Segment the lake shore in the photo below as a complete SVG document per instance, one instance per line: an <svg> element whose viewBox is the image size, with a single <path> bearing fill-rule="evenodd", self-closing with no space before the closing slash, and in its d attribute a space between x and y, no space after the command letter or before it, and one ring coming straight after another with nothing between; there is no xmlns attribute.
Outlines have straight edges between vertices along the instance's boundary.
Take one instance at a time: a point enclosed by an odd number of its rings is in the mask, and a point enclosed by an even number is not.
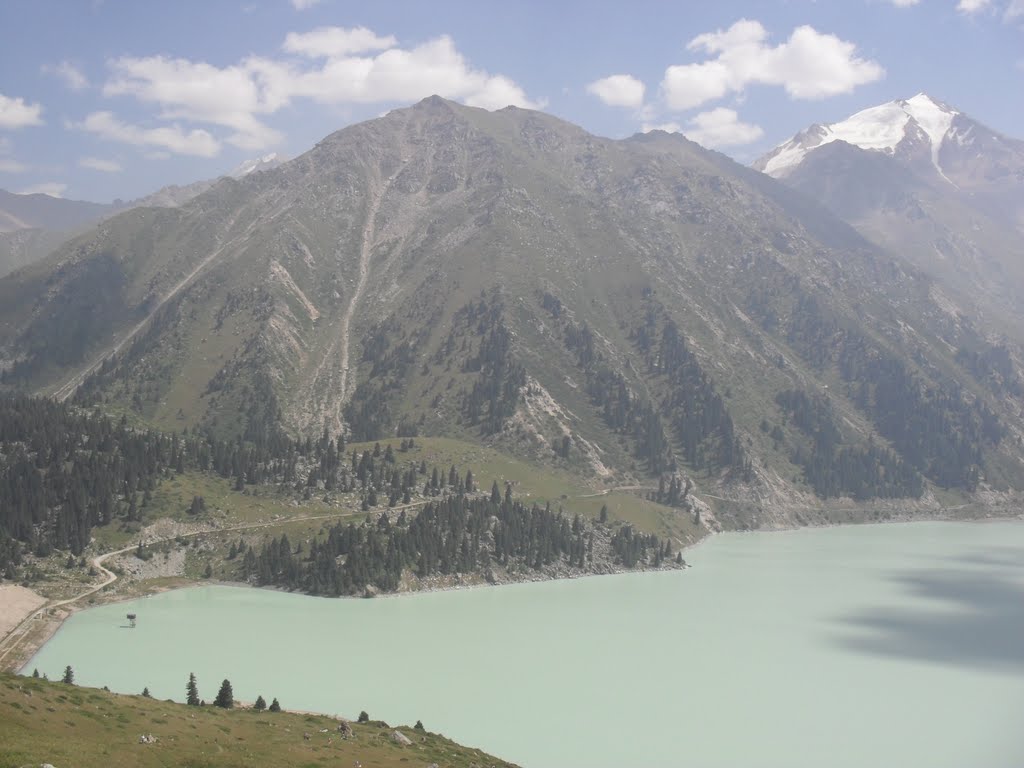
<svg viewBox="0 0 1024 768"><path fill-rule="evenodd" d="M15 651L8 657L0 656L0 670L25 673L25 666L56 633L70 616L84 609L152 596L171 590L213 585L262 590L292 594L288 589L272 586L259 586L243 582L208 579L190 579L183 576L139 581L118 579L127 587L127 591L112 593L96 592L89 603L69 603L52 612L44 607L24 631ZM436 577L418 582L418 587L374 594L373 599L406 597L427 592L446 592L562 580L572 580L657 570L672 570L678 567L666 565L659 569L647 568L629 569L620 567L597 573L578 573L563 575L533 573L495 582L489 581L479 575L464 575L454 584L451 577ZM727 531L731 533L767 533L932 522L997 523L1024 520L1024 511L1015 515L1002 514L979 517L936 516L924 518L909 514L885 520L845 523L829 523L782 526L744 531ZM718 531L707 529L704 536L679 548L679 552L689 552L714 538ZM324 599L367 599L359 595L343 595ZM691 567L684 561L682 568ZM10 640L4 632L4 641ZM214 530L202 533L218 533Z"/></svg>

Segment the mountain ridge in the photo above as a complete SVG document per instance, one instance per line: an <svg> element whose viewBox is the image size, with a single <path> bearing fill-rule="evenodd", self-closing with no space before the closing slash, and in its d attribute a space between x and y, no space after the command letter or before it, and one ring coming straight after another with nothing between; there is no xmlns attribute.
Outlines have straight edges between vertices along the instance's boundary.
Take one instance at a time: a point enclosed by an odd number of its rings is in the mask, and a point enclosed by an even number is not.
<svg viewBox="0 0 1024 768"><path fill-rule="evenodd" d="M120 409L160 428L197 428L259 441L281 428L301 437L343 432L356 441L411 434L446 436L479 443L600 482L633 483L683 476L724 497L746 500L742 520L794 520L776 501L847 495L861 500L917 495L934 505L934 489L1015 488L1020 414L998 398L981 370L999 358L969 317L961 316L926 274L877 246L806 196L684 139L662 135L606 140L544 113L514 108L489 112L435 98L331 134L308 152L265 173L222 182L177 209L140 209L123 213L64 247L39 268L0 283L0 366L6 386L52 393ZM1013 354L995 375L1008 387L1019 377ZM938 425L923 444L915 435L917 415ZM889 397L898 397L907 416L888 418Z"/></svg>

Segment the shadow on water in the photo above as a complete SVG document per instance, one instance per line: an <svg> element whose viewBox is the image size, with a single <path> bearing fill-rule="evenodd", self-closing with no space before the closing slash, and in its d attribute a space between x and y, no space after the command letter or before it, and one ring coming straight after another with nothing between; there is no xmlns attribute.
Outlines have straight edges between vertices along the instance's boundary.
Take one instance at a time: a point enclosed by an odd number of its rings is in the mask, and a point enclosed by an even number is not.
<svg viewBox="0 0 1024 768"><path fill-rule="evenodd" d="M904 658L976 668L1024 673L1024 587L1011 577L1019 574L1023 564L1017 557L1010 563L1002 551L959 560L980 565L997 566L992 569L966 569L946 568L898 572L891 581L908 593L914 603L931 602L919 607L869 609L838 619L849 631L833 638L845 648L879 656Z"/></svg>

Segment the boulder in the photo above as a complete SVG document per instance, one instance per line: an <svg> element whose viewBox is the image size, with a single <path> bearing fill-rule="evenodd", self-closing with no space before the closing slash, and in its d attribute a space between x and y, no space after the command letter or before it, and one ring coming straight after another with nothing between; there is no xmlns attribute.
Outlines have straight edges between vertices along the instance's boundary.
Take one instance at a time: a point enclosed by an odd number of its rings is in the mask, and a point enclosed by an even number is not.
<svg viewBox="0 0 1024 768"><path fill-rule="evenodd" d="M392 733L390 737L393 742L402 746L409 746L413 743L409 738L399 731L395 729Z"/></svg>

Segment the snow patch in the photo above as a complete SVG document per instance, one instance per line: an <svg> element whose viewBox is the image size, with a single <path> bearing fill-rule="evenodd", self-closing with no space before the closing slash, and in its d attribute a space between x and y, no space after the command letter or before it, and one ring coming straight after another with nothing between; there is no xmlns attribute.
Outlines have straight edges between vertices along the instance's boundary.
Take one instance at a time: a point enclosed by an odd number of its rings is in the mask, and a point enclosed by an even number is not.
<svg viewBox="0 0 1024 768"><path fill-rule="evenodd" d="M940 149L958 112L922 93L907 100L898 100L860 111L845 120L827 125L816 125L780 145L755 166L764 172L775 177L785 176L801 163L810 151L833 141L843 141L863 149L893 154L906 135L912 121L926 134L931 147L932 162L938 172L945 178L938 161Z"/></svg>

